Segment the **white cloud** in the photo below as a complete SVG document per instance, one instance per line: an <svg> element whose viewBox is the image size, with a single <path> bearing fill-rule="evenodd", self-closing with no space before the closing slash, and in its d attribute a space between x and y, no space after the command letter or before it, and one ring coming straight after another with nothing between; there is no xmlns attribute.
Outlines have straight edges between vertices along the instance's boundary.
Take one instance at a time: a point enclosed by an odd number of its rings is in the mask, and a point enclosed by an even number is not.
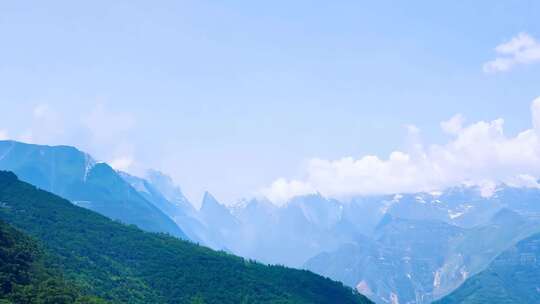
<svg viewBox="0 0 540 304"><path fill-rule="evenodd" d="M134 161L132 156L120 156L120 157L113 159L112 160L108 162L113 169L117 170L126 171L132 166Z"/></svg>
<svg viewBox="0 0 540 304"><path fill-rule="evenodd" d="M82 106L78 109L78 114L68 115L59 108L49 103L40 103L28 108L28 120L25 124L26 128L22 129L13 138L20 141L29 143L55 145L57 144L72 145L91 154L99 160L111 160L110 165L114 168L120 170L139 170L138 163L134 161L135 149L130 139L135 135L135 119L130 113L114 111L102 103L97 103L87 107ZM0 139L7 136L7 132L3 133L0 129Z"/></svg>
<svg viewBox="0 0 540 304"><path fill-rule="evenodd" d="M532 121L534 129L537 134L540 134L540 97L539 97L532 101L531 105Z"/></svg>
<svg viewBox="0 0 540 304"><path fill-rule="evenodd" d="M10 139L7 130L0 130L0 140L6 140Z"/></svg>
<svg viewBox="0 0 540 304"><path fill-rule="evenodd" d="M44 144L53 144L58 143L57 141L65 136L66 127L65 126L62 118L56 110L48 104L44 103L35 105L31 110L32 116L31 114L32 119L27 122L28 128L22 131L16 138L21 141L29 143Z"/></svg>
<svg viewBox="0 0 540 304"><path fill-rule="evenodd" d="M127 113L123 113L113 112L106 108L102 103L98 104L82 118L82 124L88 129L93 140L104 143L112 143L116 142L132 130L135 125L135 121L134 117Z"/></svg>
<svg viewBox="0 0 540 304"><path fill-rule="evenodd" d="M52 109L48 104L40 104L36 106L35 106L33 110L33 116L36 118L43 118L47 119L52 117L53 119L56 115L55 113Z"/></svg>
<svg viewBox="0 0 540 304"><path fill-rule="evenodd" d="M283 202L287 200L292 197L300 195L315 193L315 189L309 184L301 181L293 180L288 180L281 178L273 182L270 187L262 190L262 194L272 201L278 203Z"/></svg>
<svg viewBox="0 0 540 304"><path fill-rule="evenodd" d="M420 132L420 129L416 126L412 124L409 124L405 126L407 130L408 135L411 136L418 136Z"/></svg>
<svg viewBox="0 0 540 304"><path fill-rule="evenodd" d="M140 172L142 168L138 168L133 156L137 153L132 141L132 137L138 136L135 131L136 123L134 116L127 112L120 112L111 109L102 103L98 103L82 116L80 124L86 135L85 142L81 144L82 148L86 149L102 159L110 159L109 163L114 169L125 171L132 173Z"/></svg>
<svg viewBox="0 0 540 304"><path fill-rule="evenodd" d="M484 72L489 73L502 72L507 71L519 64L531 64L540 62L540 43L528 34L526 33L520 33L509 41L499 45L495 48L495 52L499 55L494 59L484 64L483 68Z"/></svg>
<svg viewBox="0 0 540 304"><path fill-rule="evenodd" d="M441 122L440 125L442 130L446 133L451 135L455 135L459 133L459 132L462 128L464 122L464 118L461 114L457 114L453 116L453 117L446 121Z"/></svg>
<svg viewBox="0 0 540 304"><path fill-rule="evenodd" d="M540 175L540 97L531 104L532 117L534 128L526 130L510 138L504 134L504 119L497 119L490 122L481 121L463 127L462 116L456 116L441 124L442 129L453 136L448 143L441 145L416 145L410 152L394 151L385 159L370 154L359 158L347 157L335 160L313 159L308 161L305 174L306 178L302 180L293 180L279 179L261 192L275 202L280 203L294 196L317 191L326 196L339 198L363 194L384 194L439 190L464 183L479 186L482 190L482 194L488 196L493 192L495 183L503 182L517 186L539 186L535 181Z"/></svg>

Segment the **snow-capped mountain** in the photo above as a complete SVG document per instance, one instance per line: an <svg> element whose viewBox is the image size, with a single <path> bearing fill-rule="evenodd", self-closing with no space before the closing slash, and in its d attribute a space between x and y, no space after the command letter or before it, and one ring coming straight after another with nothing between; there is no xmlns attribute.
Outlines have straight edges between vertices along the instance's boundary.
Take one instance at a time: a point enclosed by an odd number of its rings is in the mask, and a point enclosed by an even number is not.
<svg viewBox="0 0 540 304"><path fill-rule="evenodd" d="M278 206L263 198L251 198L232 205L222 204L208 192L204 194L200 209L195 209L170 177L157 171L149 171L142 177L116 171L105 163L96 162L87 154L71 147L53 147L23 144L11 141L0 141L0 169L15 171L20 178L46 190L63 195L80 206L94 210L112 218L136 225L146 230L164 232L187 238L215 249L223 250L263 262L305 268L341 281L367 295L379 303L428 303L451 292L470 277L486 268L497 255L527 236L540 231L540 188L519 188L501 184L488 193L479 187L464 185L434 192L357 196L342 200L329 198L316 194L295 197L283 205Z"/></svg>
<svg viewBox="0 0 540 304"><path fill-rule="evenodd" d="M220 246L240 255L266 262L306 268L338 280L358 289L380 303L427 303L448 293L457 287L470 276L480 271L499 253L523 237L540 230L539 214L540 190L532 188L517 188L501 184L488 196L478 187L464 185L437 192L384 195L359 196L344 200L330 199L318 194L295 197L282 206L277 206L264 199L249 199L228 207L219 204L215 199L206 196L203 213L212 215L213 221L206 221L215 238L222 238ZM224 234L219 226L227 227Z"/></svg>

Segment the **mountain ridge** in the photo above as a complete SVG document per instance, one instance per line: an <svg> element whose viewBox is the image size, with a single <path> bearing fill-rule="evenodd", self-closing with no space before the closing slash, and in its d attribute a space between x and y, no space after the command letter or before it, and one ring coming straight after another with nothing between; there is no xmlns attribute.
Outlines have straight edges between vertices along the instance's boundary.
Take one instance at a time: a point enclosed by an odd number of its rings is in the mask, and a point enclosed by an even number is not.
<svg viewBox="0 0 540 304"><path fill-rule="evenodd" d="M75 203L98 212L114 219L130 224L134 224L148 231L163 232L182 238L187 238L184 232L166 215L143 197L125 181L121 177L114 169L105 163L95 161L90 155L70 146L53 146L26 144L14 141L0 141L0 169L12 171L21 176L22 180L26 181L42 189L55 193L68 199Z"/></svg>
<svg viewBox="0 0 540 304"><path fill-rule="evenodd" d="M111 220L90 210L79 207L66 200L21 181L12 173L0 171L0 199L4 207L0 208L0 219L5 221L38 239L55 255L54 265L64 270L66 277L85 287L87 291L110 300L121 303L197 303L201 301L208 303L307 303L328 303L335 300L341 303L371 303L367 299L338 283L304 270L296 270L278 266L268 266L190 243L167 235L145 232L133 226L128 226Z"/></svg>

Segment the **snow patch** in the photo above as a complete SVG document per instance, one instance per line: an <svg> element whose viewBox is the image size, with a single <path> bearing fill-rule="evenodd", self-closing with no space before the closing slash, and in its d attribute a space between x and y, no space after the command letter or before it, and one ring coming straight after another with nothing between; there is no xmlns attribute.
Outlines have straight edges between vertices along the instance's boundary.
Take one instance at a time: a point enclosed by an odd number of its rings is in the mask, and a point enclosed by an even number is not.
<svg viewBox="0 0 540 304"><path fill-rule="evenodd" d="M386 214L392 205L393 205L400 202L400 201L403 197L403 195L399 194L395 194L392 199L391 201L385 201L383 202L383 206L379 209L381 213L382 214Z"/></svg>
<svg viewBox="0 0 540 304"><path fill-rule="evenodd" d="M441 191L432 191L428 193L434 197L439 197L444 193Z"/></svg>
<svg viewBox="0 0 540 304"><path fill-rule="evenodd" d="M422 196L418 195L415 198L416 202L423 204L426 204L426 202L424 198Z"/></svg>
<svg viewBox="0 0 540 304"><path fill-rule="evenodd" d="M96 163L92 158L90 155L85 153L84 155L85 159L85 170L83 178L83 181L86 182L88 175L90 171L96 164Z"/></svg>
<svg viewBox="0 0 540 304"><path fill-rule="evenodd" d="M391 302L391 304L399 304L399 299L397 295L398 294L396 294L392 292L391 292L390 296Z"/></svg>
<svg viewBox="0 0 540 304"><path fill-rule="evenodd" d="M464 281L469 277L469 273L464 267L460 269L460 273L462 277L463 281Z"/></svg>
<svg viewBox="0 0 540 304"><path fill-rule="evenodd" d="M454 212L450 210L448 210L448 214L450 218L451 219L455 219L463 215L465 213L463 212Z"/></svg>
<svg viewBox="0 0 540 304"><path fill-rule="evenodd" d="M441 269L440 269L435 272L433 284L434 288L439 288L441 284Z"/></svg>
<svg viewBox="0 0 540 304"><path fill-rule="evenodd" d="M356 285L356 289L358 292L367 296L372 296L373 294L373 292L369 286L369 285L365 280L362 280Z"/></svg>

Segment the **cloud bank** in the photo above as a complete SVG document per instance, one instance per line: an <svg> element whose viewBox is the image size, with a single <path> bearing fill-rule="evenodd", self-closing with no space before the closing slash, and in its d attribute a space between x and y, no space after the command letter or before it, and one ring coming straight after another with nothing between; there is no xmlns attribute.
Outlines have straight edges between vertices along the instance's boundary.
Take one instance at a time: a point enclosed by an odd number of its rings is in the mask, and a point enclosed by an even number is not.
<svg viewBox="0 0 540 304"><path fill-rule="evenodd" d="M540 175L540 97L531 103L532 123L533 127L511 137L504 135L504 119L497 119L489 122L481 121L464 126L464 117L459 114L446 121L441 123L442 130L451 136L451 140L443 145L427 145L417 142L409 152L394 151L385 159L371 154L357 158L347 157L335 160L328 160L317 158L310 159L305 169L305 178L300 180L279 178L268 187L261 190L261 194L276 203L282 203L294 196L318 192L329 197L344 198L356 195L404 193L439 190L464 183L481 187L483 194L487 196L491 194L496 183L503 182L515 186L538 187L537 179ZM416 137L419 129L408 127L409 131Z"/></svg>
<svg viewBox="0 0 540 304"><path fill-rule="evenodd" d="M495 48L495 52L499 55L494 59L484 64L483 68L484 72L488 73L505 72L517 65L524 64L540 63L540 43L527 33L521 33L508 41L499 45Z"/></svg>
<svg viewBox="0 0 540 304"><path fill-rule="evenodd" d="M71 117L47 103L39 103L30 108L26 128L18 132L10 132L6 129L0 129L0 140L12 139L28 143L41 144L68 144L76 146L96 156L101 160L107 161L115 169L128 171L136 165L134 158L134 148L129 139L134 133L136 125L136 120L130 113L113 111L102 103L97 103L90 107L81 109L81 116Z"/></svg>

